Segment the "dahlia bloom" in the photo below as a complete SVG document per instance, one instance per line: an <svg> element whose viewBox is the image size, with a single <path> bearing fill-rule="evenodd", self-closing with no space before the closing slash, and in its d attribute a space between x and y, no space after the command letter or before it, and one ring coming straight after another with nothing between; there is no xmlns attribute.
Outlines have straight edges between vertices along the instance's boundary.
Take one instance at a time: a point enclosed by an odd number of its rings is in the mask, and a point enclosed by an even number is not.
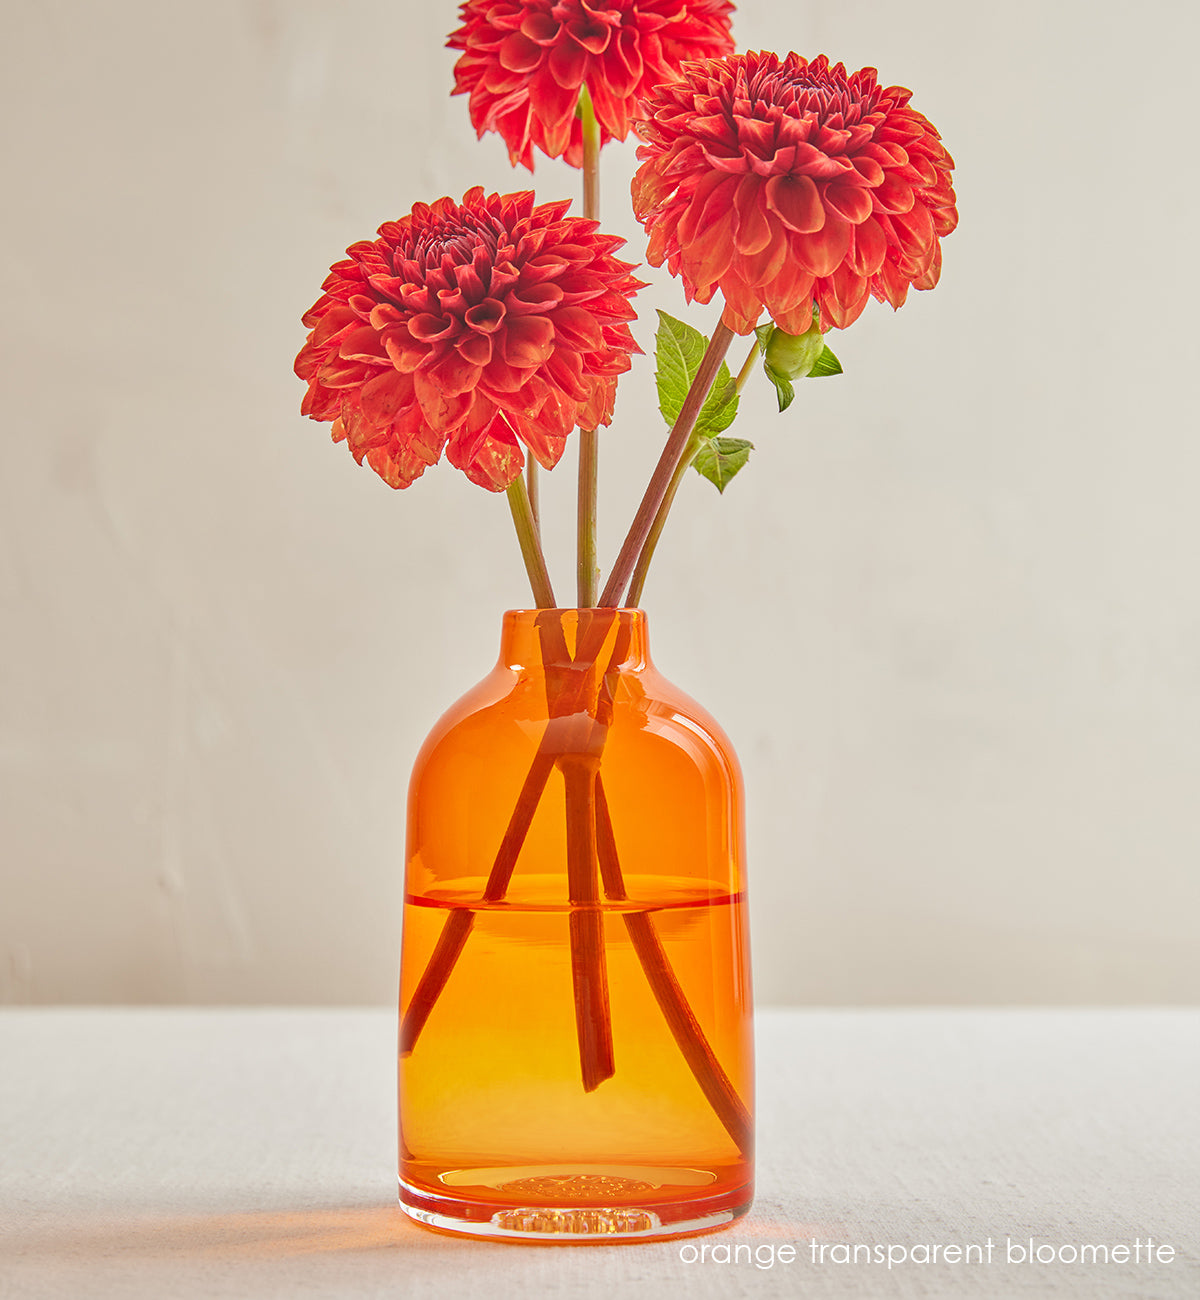
<svg viewBox="0 0 1200 1300"><path fill-rule="evenodd" d="M848 326L859 316L870 296L899 308L911 288L934 288L941 269L940 239L957 225L951 158L931 122L909 106L911 92L901 87L880 88L873 67L849 75L822 55L810 62L795 54L749 53L690 65L683 80L659 88L638 123L640 167L631 185L635 210L649 233L648 260L682 277L688 298L708 302L719 287L725 300L724 322L739 334L750 333L765 308L787 333L804 334L810 327L815 303L822 328Z"/></svg>
<svg viewBox="0 0 1200 1300"><path fill-rule="evenodd" d="M582 166L582 128L575 111L583 84L587 86L601 130L601 142L625 138L639 104L658 84L678 78L682 60L722 56L733 51L729 0L545 0L468 0L459 7L462 26L447 39L449 48L465 51L455 65L455 94L468 93L471 120L480 137L488 130L499 132L508 146L511 161L533 169L533 146L574 166Z"/></svg>
<svg viewBox="0 0 1200 1300"><path fill-rule="evenodd" d="M334 441L346 440L358 463L364 460L393 488L407 487L443 453L476 484L501 492L519 475L525 463L522 442L546 469L557 464L569 433L578 423L590 428L611 421L617 375L629 368L631 352L639 351L625 322L636 316L629 299L643 284L631 276L633 266L611 255L625 241L598 233L597 222L564 216L569 202L534 205L532 193L487 196L476 186L457 204L449 198L414 206L410 216L380 226L378 239L354 244L323 283L324 294L302 319L311 331L294 367L308 386L301 413L333 423Z"/></svg>

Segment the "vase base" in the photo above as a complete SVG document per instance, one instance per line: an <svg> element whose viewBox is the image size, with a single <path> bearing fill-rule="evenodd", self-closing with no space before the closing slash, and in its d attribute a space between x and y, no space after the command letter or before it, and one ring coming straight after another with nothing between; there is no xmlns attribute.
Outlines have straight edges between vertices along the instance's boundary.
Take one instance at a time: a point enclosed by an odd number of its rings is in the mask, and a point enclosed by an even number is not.
<svg viewBox="0 0 1200 1300"><path fill-rule="evenodd" d="M682 1200L679 1187L665 1187L656 1180L669 1170L570 1169L544 1166L538 1170L514 1169L501 1181L498 1170L489 1171L492 1195L477 1195L484 1189L477 1183L470 1198L436 1193L400 1181L399 1190L400 1207L413 1220L435 1230L477 1238L544 1244L612 1244L623 1241L646 1241L693 1235L719 1229L747 1212L753 1195L750 1185ZM696 1174L701 1171L684 1170L682 1175Z"/></svg>

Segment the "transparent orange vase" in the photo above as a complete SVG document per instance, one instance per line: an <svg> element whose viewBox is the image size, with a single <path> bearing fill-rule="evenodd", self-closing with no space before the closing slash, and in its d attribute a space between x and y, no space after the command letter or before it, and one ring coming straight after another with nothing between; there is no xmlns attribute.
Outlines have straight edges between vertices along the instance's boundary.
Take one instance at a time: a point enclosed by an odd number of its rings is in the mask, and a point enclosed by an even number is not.
<svg viewBox="0 0 1200 1300"><path fill-rule="evenodd" d="M669 1237L716 1228L746 1212L753 1196L752 1017L739 767L728 740L707 713L658 674L649 659L645 615L639 610L511 611L504 616L500 658L495 670L441 718L418 755L410 788L400 1007L400 1201L407 1214L428 1226L476 1237L591 1243Z"/></svg>

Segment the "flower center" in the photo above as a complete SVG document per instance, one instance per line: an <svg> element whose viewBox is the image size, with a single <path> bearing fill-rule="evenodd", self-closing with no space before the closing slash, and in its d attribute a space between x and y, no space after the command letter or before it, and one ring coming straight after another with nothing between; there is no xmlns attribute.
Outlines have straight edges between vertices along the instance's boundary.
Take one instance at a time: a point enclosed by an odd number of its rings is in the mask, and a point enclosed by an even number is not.
<svg viewBox="0 0 1200 1300"><path fill-rule="evenodd" d="M481 224L470 220L468 214L464 214L454 221L446 220L428 228L418 236L413 251L413 259L427 267L439 267L447 254L455 265L470 263L476 250L482 246L494 257L498 246L497 231L489 224Z"/></svg>
<svg viewBox="0 0 1200 1300"><path fill-rule="evenodd" d="M747 83L747 94L752 101L763 106L777 105L786 108L790 115L811 115L822 124L837 116L847 125L874 111L879 93L878 85L873 84L868 88L851 85L843 70L816 67L811 62L803 70L759 68L751 75Z"/></svg>

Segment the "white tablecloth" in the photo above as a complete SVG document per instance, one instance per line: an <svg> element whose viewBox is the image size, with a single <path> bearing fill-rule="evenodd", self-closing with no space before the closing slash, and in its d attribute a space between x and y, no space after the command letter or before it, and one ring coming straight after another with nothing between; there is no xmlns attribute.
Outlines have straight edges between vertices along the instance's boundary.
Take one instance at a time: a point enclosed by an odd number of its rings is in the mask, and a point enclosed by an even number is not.
<svg viewBox="0 0 1200 1300"><path fill-rule="evenodd" d="M11 1009L0 1013L0 1296L7 1300L365 1297L565 1296L810 1297L1200 1297L1200 1010L1016 1010L769 1011L759 1021L759 1195L751 1215L723 1232L683 1242L578 1248L468 1242L428 1232L408 1222L395 1206L394 1020L379 1010ZM1108 1249L1109 1263L1071 1260L1083 1246Z"/></svg>

